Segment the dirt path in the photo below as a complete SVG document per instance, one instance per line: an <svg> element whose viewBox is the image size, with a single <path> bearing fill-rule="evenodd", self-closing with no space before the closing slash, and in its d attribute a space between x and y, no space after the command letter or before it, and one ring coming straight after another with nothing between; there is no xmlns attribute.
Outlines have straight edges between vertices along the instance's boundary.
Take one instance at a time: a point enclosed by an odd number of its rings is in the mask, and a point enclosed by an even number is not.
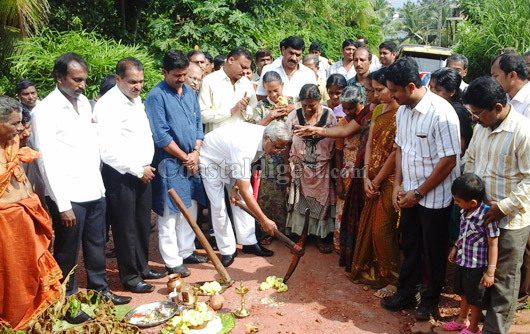
<svg viewBox="0 0 530 334"><path fill-rule="evenodd" d="M289 291L282 293L275 293L273 289L266 291L258 291L258 284L270 275L283 276L287 270L291 257L288 249L275 240L269 247L276 252L272 258L261 258L240 253L228 270L237 285L241 282L251 290L247 296L247 304L252 312L250 317L236 320L236 326L232 333L237 334L246 333L246 325L257 326L259 333L312 334L331 333L335 334L352 333L389 333L393 334L410 333L445 333L438 327L433 328L429 323L414 324L412 316L407 312L389 312L379 307L379 299L373 296L373 291L362 285L353 284L346 276L344 270L338 266L338 256L334 254L321 255L313 244L308 244L305 255L288 283ZM151 302L165 300L167 296L166 286L167 278L151 281L156 287L154 292L149 294L132 294L123 290L119 282L117 268L115 259L107 259L107 272L111 289L120 294L133 296L131 307ZM212 263L197 265L188 265L192 273L185 281L194 282L216 279L217 275ZM518 312L516 324L509 333L530 334L530 311ZM239 308L239 298L233 286L223 293L226 301L222 312L230 312ZM150 265L156 269L161 269L165 266L158 252L158 242L155 231L152 235ZM443 302L446 307L442 311L443 316L456 315L458 303L451 295L446 295ZM161 326L143 330L143 333L159 333ZM80 276L80 287L85 286L84 278Z"/></svg>

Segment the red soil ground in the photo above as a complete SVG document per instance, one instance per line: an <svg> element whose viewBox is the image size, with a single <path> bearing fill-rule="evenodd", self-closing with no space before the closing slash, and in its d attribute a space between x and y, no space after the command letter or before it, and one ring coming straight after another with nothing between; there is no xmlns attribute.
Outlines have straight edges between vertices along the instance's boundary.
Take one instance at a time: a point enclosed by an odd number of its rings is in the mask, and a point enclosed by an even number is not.
<svg viewBox="0 0 530 334"><path fill-rule="evenodd" d="M246 333L249 326L256 326L260 333L295 334L346 333L389 333L394 334L417 333L445 333L441 328L429 323L415 323L411 312L389 312L379 307L379 300L368 287L352 283L338 264L338 256L334 254L320 254L313 243L307 245L305 254L288 283L289 291L277 294L274 290L259 291L258 286L268 275L284 276L291 260L289 250L278 241L274 241L269 247L276 252L272 258L263 258L240 253L227 271L237 283L222 294L227 299L221 312L233 312L239 307L239 297L235 292L235 288L241 280L250 290L247 296L247 304L252 314L246 319L237 319L233 334ZM116 259L112 258L107 260L107 272L110 286L113 291L119 294L133 296L130 306L135 307L143 304L167 299L166 283L168 278L151 281L155 286L155 291L149 294L133 294L123 290L118 278ZM192 273L185 281L192 282L212 280L219 277L211 263L196 265L188 265ZM518 312L510 333L515 334L530 333L530 310ZM458 296L448 294L443 297L441 313L446 320L458 314ZM164 264L158 252L157 233L154 231L151 242L150 263L154 269L164 269ZM142 330L143 333L159 333L162 326ZM84 272L80 270L80 287L84 286Z"/></svg>

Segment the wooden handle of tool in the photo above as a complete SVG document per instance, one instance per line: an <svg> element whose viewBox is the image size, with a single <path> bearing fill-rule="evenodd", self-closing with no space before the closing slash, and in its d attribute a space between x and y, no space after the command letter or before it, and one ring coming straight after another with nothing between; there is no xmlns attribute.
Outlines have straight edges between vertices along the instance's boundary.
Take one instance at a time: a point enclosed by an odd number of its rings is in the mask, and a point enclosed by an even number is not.
<svg viewBox="0 0 530 334"><path fill-rule="evenodd" d="M205 236L198 225L191 216L189 212L179 196L174 189L169 189L168 193L183 215L190 225L198 239L201 244L205 250L209 259L211 260L215 267L217 271L220 275L225 284L230 285L234 283L226 269L216 255L213 249Z"/></svg>

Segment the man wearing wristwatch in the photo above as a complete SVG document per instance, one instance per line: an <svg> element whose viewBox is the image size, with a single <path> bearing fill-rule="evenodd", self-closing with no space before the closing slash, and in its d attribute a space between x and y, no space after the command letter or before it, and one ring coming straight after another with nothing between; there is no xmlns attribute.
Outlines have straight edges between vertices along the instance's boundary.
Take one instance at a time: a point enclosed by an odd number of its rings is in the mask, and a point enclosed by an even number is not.
<svg viewBox="0 0 530 334"><path fill-rule="evenodd" d="M386 71L387 85L393 96L400 105L396 118L397 129L396 138L396 170L393 197L393 204L396 210L401 210L400 235L401 247L404 257L397 286L398 290L394 296L385 298L380 302L384 308L395 311L416 306L418 287L422 282L425 288L421 290L421 300L416 310L416 320L425 321L438 315L438 306L441 290L444 282L448 248L448 224L450 219L451 185L454 179L459 175L458 162L460 152L459 119L453 107L443 99L432 93L422 86L418 71L418 66L412 58L405 57L390 65Z"/></svg>
<svg viewBox="0 0 530 334"><path fill-rule="evenodd" d="M178 273L183 277L189 276L190 272L184 263L203 263L207 261L207 256L194 254L195 247L194 243L195 234L177 207L170 199L168 195L168 190L173 187L189 210L193 218L197 219L198 204L205 205L206 197L198 171L199 154L204 136L199 107L196 94L191 87L185 84L189 63L185 54L180 51L169 51L163 58L163 71L164 79L150 91L146 100L146 111L149 119L155 146L155 155L153 164L157 169L153 183L153 209L158 215L159 250L169 273Z"/></svg>

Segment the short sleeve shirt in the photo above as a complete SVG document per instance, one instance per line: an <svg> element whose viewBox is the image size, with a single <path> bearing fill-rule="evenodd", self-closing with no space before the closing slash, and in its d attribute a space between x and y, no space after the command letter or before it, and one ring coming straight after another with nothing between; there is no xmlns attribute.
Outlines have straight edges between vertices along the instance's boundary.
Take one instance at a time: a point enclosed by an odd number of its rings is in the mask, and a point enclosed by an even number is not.
<svg viewBox="0 0 530 334"><path fill-rule="evenodd" d="M454 108L444 99L427 90L420 102L413 108L403 105L398 109L396 122L397 124L396 143L401 149L401 164L404 190L408 191L416 189L430 176L441 158L456 155L457 159L457 165L446 178L420 200L419 204L427 208L436 209L448 207L452 201L451 188L452 182L459 174L460 139L459 120Z"/></svg>

